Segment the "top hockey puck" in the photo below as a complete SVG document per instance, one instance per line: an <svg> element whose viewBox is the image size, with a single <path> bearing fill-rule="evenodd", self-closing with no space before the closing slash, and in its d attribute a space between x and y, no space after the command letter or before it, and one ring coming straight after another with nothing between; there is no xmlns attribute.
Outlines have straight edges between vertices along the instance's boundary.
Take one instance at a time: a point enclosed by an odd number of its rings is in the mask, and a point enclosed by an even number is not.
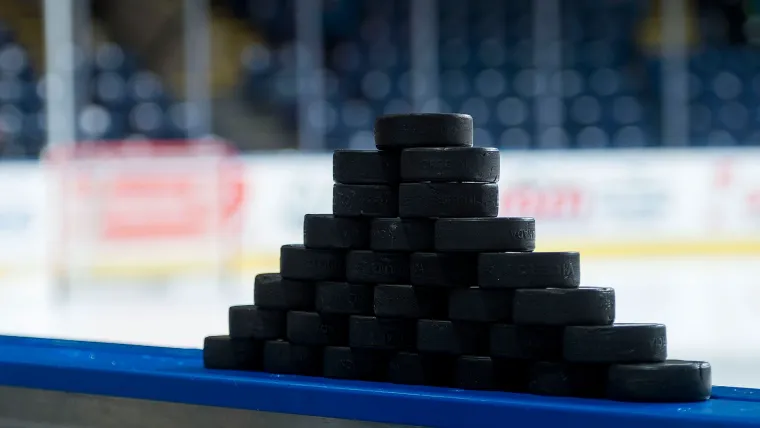
<svg viewBox="0 0 760 428"><path fill-rule="evenodd" d="M378 117L375 122L374 133L377 148L386 150L422 147L471 147L473 143L473 119L470 115L460 114L425 113L421 114L409 114L389 115Z"/></svg>

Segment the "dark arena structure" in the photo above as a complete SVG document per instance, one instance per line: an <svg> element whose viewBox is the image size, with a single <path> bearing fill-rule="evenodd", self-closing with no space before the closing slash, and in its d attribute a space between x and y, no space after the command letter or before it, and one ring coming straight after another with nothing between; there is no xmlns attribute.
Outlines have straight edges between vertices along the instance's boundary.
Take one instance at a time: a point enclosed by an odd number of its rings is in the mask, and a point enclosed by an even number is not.
<svg viewBox="0 0 760 428"><path fill-rule="evenodd" d="M3 0L0 11L0 428L403 428L410 427L471 428L760 428L760 318L757 282L760 265L760 1L745 0Z"/></svg>

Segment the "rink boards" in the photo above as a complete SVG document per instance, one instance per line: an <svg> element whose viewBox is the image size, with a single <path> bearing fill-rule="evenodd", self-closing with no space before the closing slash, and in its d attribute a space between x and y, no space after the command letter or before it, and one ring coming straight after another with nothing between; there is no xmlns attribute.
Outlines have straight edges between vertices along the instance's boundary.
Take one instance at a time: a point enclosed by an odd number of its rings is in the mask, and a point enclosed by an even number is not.
<svg viewBox="0 0 760 428"><path fill-rule="evenodd" d="M207 427L211 426L240 427L287 427L292 428L322 426L340 428L403 426L542 428L562 425L588 428L617 427L677 428L760 426L760 390L715 387L713 399L703 403L677 404L634 404L595 400L565 399L493 392L474 392L451 389L404 386L253 373L209 371L203 368L200 350L0 336L0 427L59 428L88 427L115 428L138 427Z"/></svg>

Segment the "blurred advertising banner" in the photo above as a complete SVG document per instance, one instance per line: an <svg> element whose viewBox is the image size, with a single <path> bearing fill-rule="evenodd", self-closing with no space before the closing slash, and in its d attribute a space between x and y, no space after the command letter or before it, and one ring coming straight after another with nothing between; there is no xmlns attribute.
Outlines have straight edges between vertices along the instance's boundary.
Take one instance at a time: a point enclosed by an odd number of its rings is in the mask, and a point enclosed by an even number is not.
<svg viewBox="0 0 760 428"><path fill-rule="evenodd" d="M53 154L42 164L5 162L0 167L0 273L20 267L53 265L58 272L101 272L117 275L150 273L169 274L234 267L260 270L277 270L280 245L303 242L303 214L332 212L332 157L328 154L281 153L240 157L229 151L222 142L145 143L107 144L97 147L77 147ZM691 151L619 151L613 156L599 152L535 153L503 153L500 185L500 216L536 216L539 251L574 248L589 256L736 255L760 253L760 152L751 150Z"/></svg>
<svg viewBox="0 0 760 428"><path fill-rule="evenodd" d="M58 254L54 255L58 268L70 271L120 271L135 272L183 268L192 270L213 265L222 268L233 262L240 254L241 211L245 198L244 166L225 143L217 141L141 141L89 143L49 153L49 172L53 189L51 199L59 214Z"/></svg>
<svg viewBox="0 0 760 428"><path fill-rule="evenodd" d="M505 152L502 157L502 176L500 182L500 216L528 216L537 218L537 248L544 251L574 248L589 256L703 255L760 253L760 218L748 215L758 206L757 197L747 196L760 189L760 173L754 165L760 164L760 151L717 152L669 151L646 152L633 150L616 152L614 156L604 152L522 153ZM247 157L249 190L257 196L249 200L244 228L248 265L275 269L279 246L285 243L297 243L302 239L303 215L307 213L331 213L331 155L289 154ZM730 173L742 176L727 187L715 187L715 171L724 167L725 159L740 160L741 165L731 165Z"/></svg>

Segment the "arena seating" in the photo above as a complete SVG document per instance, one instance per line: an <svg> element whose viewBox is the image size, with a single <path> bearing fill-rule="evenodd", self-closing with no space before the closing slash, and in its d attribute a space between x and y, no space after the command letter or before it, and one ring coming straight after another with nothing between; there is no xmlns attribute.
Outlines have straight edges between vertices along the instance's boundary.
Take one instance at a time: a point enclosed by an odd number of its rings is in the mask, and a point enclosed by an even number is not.
<svg viewBox="0 0 760 428"><path fill-rule="evenodd" d="M660 79L661 59L643 54L637 44L637 25L644 15L643 2L632 0L561 0L561 65L546 73L534 70L531 0L470 0L439 0L439 96L427 109L468 112L476 118L476 144L518 149L636 147L677 145L660 134L663 88ZM324 19L326 39L324 124L330 148L371 146L371 119L378 114L409 111L411 95L409 27L409 1L403 0L332 1ZM173 104L157 75L140 68L136 59L114 44L101 45L88 63L92 71L88 102L78 120L82 138L103 140L133 137L170 138L183 136L187 113L181 103ZM760 96L760 56L750 47L719 45L712 42L693 50L689 58L689 144L695 146L760 145L757 104ZM244 96L277 112L289 126L295 126L297 94L300 90L295 71L293 0L241 0L233 10L264 34L266 41L249 46L242 54ZM28 61L28 53L8 29L0 25L0 132L2 136L2 156L35 157L46 136L42 97L54 93L55 82L41 82ZM541 116L547 112L562 119L562 127L542 126ZM536 108L535 97L548 94L556 97Z"/></svg>
<svg viewBox="0 0 760 428"><path fill-rule="evenodd" d="M477 119L476 143L507 148L585 148L667 146L674 143L660 135L662 86L660 80L661 59L648 57L637 48L637 27L645 12L643 2L632 0L561 0L561 39L562 65L550 73L536 73L533 67L531 0L496 1L492 0L440 0L439 5L440 98L436 110L469 112ZM367 128L374 115L408 110L410 95L409 2L401 0L361 0L361 25L353 32L343 30L343 39L329 43L330 51L326 55L327 104L326 111L328 139L333 148L370 144ZM717 46L696 48L689 59L690 83L690 106L689 143L696 146L714 146L760 144L760 128L755 123L757 99L760 94L760 57L749 47ZM291 1L257 0L249 18L265 32L270 44L252 46L245 55L246 94L253 99L273 104L285 115L293 120L296 90L294 66ZM533 99L542 94L558 95L561 102L543 104L543 108L559 109L563 127L540 128Z"/></svg>
<svg viewBox="0 0 760 428"><path fill-rule="evenodd" d="M91 73L91 78L87 85L86 104L83 108L78 119L80 138L88 140L118 140L132 137L159 138L178 138L184 136L183 127L185 114L182 104L172 104L158 76L139 67L136 60L115 44L100 45L87 63ZM12 32L0 24L0 142L0 158L34 158L38 156L46 137L46 120L43 101L46 96L56 96L56 86L60 84L53 76L49 82L32 69L28 53L22 45L17 42Z"/></svg>
<svg viewBox="0 0 760 428"><path fill-rule="evenodd" d="M40 148L41 140L41 126L44 122L40 115L41 104L40 99L37 95L37 83L25 50L17 42L12 32L0 23L0 157L23 158L36 156Z"/></svg>
<svg viewBox="0 0 760 428"><path fill-rule="evenodd" d="M180 138L184 135L182 126L184 112L181 104L173 105L159 77L152 72L139 68L136 60L116 44L105 44L98 47L91 63L92 75L90 89L90 103L82 112L80 118L80 130L86 139L104 140L143 137L154 139L163 139Z"/></svg>

